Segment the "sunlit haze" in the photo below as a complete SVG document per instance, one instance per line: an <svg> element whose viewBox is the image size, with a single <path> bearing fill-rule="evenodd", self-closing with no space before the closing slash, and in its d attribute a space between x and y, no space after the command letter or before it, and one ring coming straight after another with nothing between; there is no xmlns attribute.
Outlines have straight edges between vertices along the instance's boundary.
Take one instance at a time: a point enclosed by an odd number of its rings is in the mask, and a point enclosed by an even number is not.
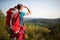
<svg viewBox="0 0 60 40"><path fill-rule="evenodd" d="M27 6L31 11L32 14L28 16L24 16L30 18L60 18L60 0L0 0L0 8L6 16L6 12L8 9L13 7L20 3ZM26 9L24 9L22 10L26 12Z"/></svg>

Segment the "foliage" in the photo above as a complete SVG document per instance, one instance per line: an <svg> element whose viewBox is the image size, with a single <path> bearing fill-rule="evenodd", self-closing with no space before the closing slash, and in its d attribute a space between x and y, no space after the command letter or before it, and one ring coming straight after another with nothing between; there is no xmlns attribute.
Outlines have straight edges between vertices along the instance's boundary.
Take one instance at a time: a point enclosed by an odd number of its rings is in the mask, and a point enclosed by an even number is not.
<svg viewBox="0 0 60 40"><path fill-rule="evenodd" d="M26 29L26 37L27 35L26 40L44 40L45 39L43 35L43 33L47 33L46 34L50 32L50 30L41 26L35 25L31 23L25 23ZM46 37L46 36L45 35L45 37Z"/></svg>
<svg viewBox="0 0 60 40"><path fill-rule="evenodd" d="M2 12L1 10L0 13L0 40L9 40L9 35L6 29L5 20L5 16Z"/></svg>

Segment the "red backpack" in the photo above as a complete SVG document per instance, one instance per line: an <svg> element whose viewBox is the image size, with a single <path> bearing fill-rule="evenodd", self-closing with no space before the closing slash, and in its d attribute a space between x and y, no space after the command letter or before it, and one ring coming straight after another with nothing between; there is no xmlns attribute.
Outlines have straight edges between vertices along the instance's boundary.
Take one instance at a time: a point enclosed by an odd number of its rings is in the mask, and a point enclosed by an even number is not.
<svg viewBox="0 0 60 40"><path fill-rule="evenodd" d="M19 18L19 13L15 13L11 15L10 26L12 30L14 33L18 33L20 29Z"/></svg>
<svg viewBox="0 0 60 40"><path fill-rule="evenodd" d="M6 25L10 27L9 29L12 29L8 32L11 33L10 31L12 30L13 33L18 33L20 29L19 20L19 13L18 12L13 14L12 12L13 8L11 8L7 11L6 20ZM13 16L12 17L12 15L13 15Z"/></svg>
<svg viewBox="0 0 60 40"><path fill-rule="evenodd" d="M10 25L10 21L13 8L10 8L6 13L6 26L9 26Z"/></svg>

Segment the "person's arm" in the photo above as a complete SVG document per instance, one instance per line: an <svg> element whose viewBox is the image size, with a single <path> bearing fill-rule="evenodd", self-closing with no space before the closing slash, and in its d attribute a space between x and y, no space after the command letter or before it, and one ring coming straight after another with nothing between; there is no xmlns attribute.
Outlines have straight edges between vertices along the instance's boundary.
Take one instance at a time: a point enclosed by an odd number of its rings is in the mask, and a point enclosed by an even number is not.
<svg viewBox="0 0 60 40"><path fill-rule="evenodd" d="M22 18L23 24L24 27L24 17Z"/></svg>
<svg viewBox="0 0 60 40"><path fill-rule="evenodd" d="M23 7L27 8L28 11L26 15L32 14L31 13L28 7L24 6Z"/></svg>

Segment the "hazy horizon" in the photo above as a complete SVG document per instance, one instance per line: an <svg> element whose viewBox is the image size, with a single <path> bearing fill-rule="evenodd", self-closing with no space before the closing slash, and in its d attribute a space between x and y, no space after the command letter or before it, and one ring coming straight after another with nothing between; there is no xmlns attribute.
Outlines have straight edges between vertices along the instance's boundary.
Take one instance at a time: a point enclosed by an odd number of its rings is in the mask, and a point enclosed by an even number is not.
<svg viewBox="0 0 60 40"><path fill-rule="evenodd" d="M53 19L60 18L60 0L0 0L0 8L6 16L6 12L8 9L13 7L20 3L24 5L29 6L27 7L31 10L32 14L28 16L25 16L25 18L40 18ZM26 9L22 10L25 12L28 11ZM26 10L26 11L25 11L25 10Z"/></svg>

